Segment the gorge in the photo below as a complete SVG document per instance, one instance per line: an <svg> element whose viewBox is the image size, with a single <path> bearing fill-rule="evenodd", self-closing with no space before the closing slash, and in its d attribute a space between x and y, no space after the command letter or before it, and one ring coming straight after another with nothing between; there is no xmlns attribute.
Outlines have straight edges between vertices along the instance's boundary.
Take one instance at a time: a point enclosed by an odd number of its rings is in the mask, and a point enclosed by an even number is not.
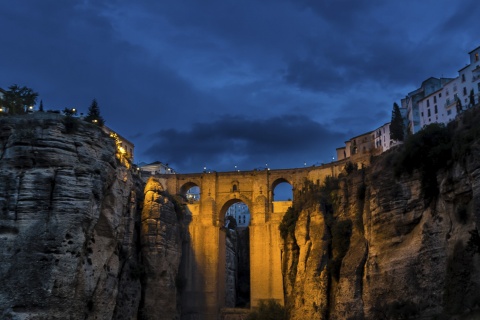
<svg viewBox="0 0 480 320"><path fill-rule="evenodd" d="M369 165L364 167L345 162L323 167L285 171L283 175L273 171L230 173L158 176L145 180L118 159L114 141L96 126L55 114L37 114L0 118L0 319L246 319L247 312L231 312L224 307L235 305L236 262L238 258L237 242L242 238L236 230L224 230L224 205L241 200L252 210L252 222L249 228L251 303L253 307L270 296L255 289L256 278L270 278L257 268L277 266L278 274L268 280L275 289L273 298L286 308L290 319L475 319L479 317L480 295L480 142L478 109L471 109L466 117L460 117L448 129L428 130L421 138L368 161ZM291 208L275 210L271 193L280 178L290 183L295 190ZM188 204L181 195L183 186L193 183L201 187L201 205ZM198 241L213 250L196 251Z"/></svg>

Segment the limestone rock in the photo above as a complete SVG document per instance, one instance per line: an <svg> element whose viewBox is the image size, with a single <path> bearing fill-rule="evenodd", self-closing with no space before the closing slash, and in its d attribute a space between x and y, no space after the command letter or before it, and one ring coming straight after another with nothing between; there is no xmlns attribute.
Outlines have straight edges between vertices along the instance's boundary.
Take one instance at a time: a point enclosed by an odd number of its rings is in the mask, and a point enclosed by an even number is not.
<svg viewBox="0 0 480 320"><path fill-rule="evenodd" d="M480 238L478 234L480 227L480 146L476 143L470 146L471 153L464 163L457 163L436 175L440 191L439 196L428 205L423 199L419 174L394 178L393 170L385 157L361 173L357 172L340 179L340 187L336 192L337 202L333 220L338 221L350 221L352 228L347 240L348 247L340 262L337 279L334 273L329 275L326 270L334 268L331 231L324 227L325 214L316 208L302 211L297 222L294 239L287 241L284 254L284 282L287 305L291 319L376 319L437 318L442 319L459 318L472 319L479 316L480 302Z"/></svg>
<svg viewBox="0 0 480 320"><path fill-rule="evenodd" d="M183 219L181 209L172 202L172 198L164 193L161 184L153 178L149 178L145 190L145 199L142 214L142 235L141 239L143 263L145 269L144 298L144 304L142 308L142 313L145 318L158 318L160 314L162 319L180 319L180 302L179 297L185 280L179 274L181 260L184 229L181 220Z"/></svg>
<svg viewBox="0 0 480 320"><path fill-rule="evenodd" d="M130 266L136 265L135 231L134 227L138 201L139 187L130 171L116 163L114 142L98 128L77 119L75 133L69 133L63 116L38 113L34 115L0 118L0 318L5 319L135 319L140 301L140 282L129 277ZM119 289L129 287L130 292L119 294Z"/></svg>

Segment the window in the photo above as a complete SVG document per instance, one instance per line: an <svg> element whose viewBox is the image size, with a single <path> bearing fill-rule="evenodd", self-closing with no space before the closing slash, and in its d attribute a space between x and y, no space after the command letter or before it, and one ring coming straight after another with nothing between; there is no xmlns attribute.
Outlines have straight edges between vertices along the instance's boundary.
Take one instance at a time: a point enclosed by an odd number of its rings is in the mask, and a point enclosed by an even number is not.
<svg viewBox="0 0 480 320"><path fill-rule="evenodd" d="M453 91L456 92L457 91L457 87L456 84L453 88Z"/></svg>
<svg viewBox="0 0 480 320"><path fill-rule="evenodd" d="M436 114L438 113L437 105L435 105L434 108L435 115Z"/></svg>
<svg viewBox="0 0 480 320"><path fill-rule="evenodd" d="M421 113L422 118L424 115L423 110Z"/></svg>
<svg viewBox="0 0 480 320"><path fill-rule="evenodd" d="M479 61L479 53L475 53L475 61Z"/></svg>
<svg viewBox="0 0 480 320"><path fill-rule="evenodd" d="M447 110L447 115L451 115L451 110Z"/></svg>
<svg viewBox="0 0 480 320"><path fill-rule="evenodd" d="M427 111L428 117L432 116L431 115L431 112L429 108Z"/></svg>
<svg viewBox="0 0 480 320"><path fill-rule="evenodd" d="M430 105L428 98L426 101L427 103L427 107L431 106Z"/></svg>
<svg viewBox="0 0 480 320"><path fill-rule="evenodd" d="M439 98L443 97L442 96L442 93L439 93Z"/></svg>
<svg viewBox="0 0 480 320"><path fill-rule="evenodd" d="M465 74L462 74L461 79L462 77L462 82L465 82Z"/></svg>
<svg viewBox="0 0 480 320"><path fill-rule="evenodd" d="M466 95L467 95L467 88L465 87L463 87L463 94Z"/></svg>
<svg viewBox="0 0 480 320"><path fill-rule="evenodd" d="M446 92L446 96L448 96L449 95L449 91L447 90Z"/></svg>
<svg viewBox="0 0 480 320"><path fill-rule="evenodd" d="M434 103L437 103L437 99L435 95L434 98Z"/></svg>

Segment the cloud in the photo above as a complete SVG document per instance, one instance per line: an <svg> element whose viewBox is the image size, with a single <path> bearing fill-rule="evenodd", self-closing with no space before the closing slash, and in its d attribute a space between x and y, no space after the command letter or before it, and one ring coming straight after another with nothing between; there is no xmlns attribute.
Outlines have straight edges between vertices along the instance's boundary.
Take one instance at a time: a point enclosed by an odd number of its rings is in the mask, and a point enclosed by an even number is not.
<svg viewBox="0 0 480 320"><path fill-rule="evenodd" d="M153 141L146 152L148 156L159 159L172 165L180 171L196 167L200 170L205 166L214 166L213 171L232 170L236 165L243 170L249 170L267 163L273 167L280 168L286 166L301 167L306 160L311 165L317 162L327 162L335 152L335 148L344 141L345 136L340 133L329 131L323 126L305 116L291 115L283 115L266 119L250 119L242 116L230 117L222 117L211 122L196 123L188 130L184 131L172 129L160 130L151 137Z"/></svg>

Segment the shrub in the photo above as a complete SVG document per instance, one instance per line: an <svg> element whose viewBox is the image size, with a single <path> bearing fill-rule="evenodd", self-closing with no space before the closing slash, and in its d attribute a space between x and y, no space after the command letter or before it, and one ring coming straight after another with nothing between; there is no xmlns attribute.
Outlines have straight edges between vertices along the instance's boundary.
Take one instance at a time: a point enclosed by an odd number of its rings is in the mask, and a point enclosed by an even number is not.
<svg viewBox="0 0 480 320"><path fill-rule="evenodd" d="M405 143L402 151L394 166L395 174L397 177L404 173L412 174L414 170L418 170L420 174L421 178L422 193L427 203L438 195L439 190L436 178L437 172L442 168L447 166L451 160L451 134L448 129L444 125L435 123L428 126L416 134L409 137Z"/></svg>
<svg viewBox="0 0 480 320"><path fill-rule="evenodd" d="M280 234L283 239L287 239L288 235L290 234L293 239L297 220L298 220L299 212L295 211L292 207L289 207L286 212L282 219L282 221L279 226Z"/></svg>

